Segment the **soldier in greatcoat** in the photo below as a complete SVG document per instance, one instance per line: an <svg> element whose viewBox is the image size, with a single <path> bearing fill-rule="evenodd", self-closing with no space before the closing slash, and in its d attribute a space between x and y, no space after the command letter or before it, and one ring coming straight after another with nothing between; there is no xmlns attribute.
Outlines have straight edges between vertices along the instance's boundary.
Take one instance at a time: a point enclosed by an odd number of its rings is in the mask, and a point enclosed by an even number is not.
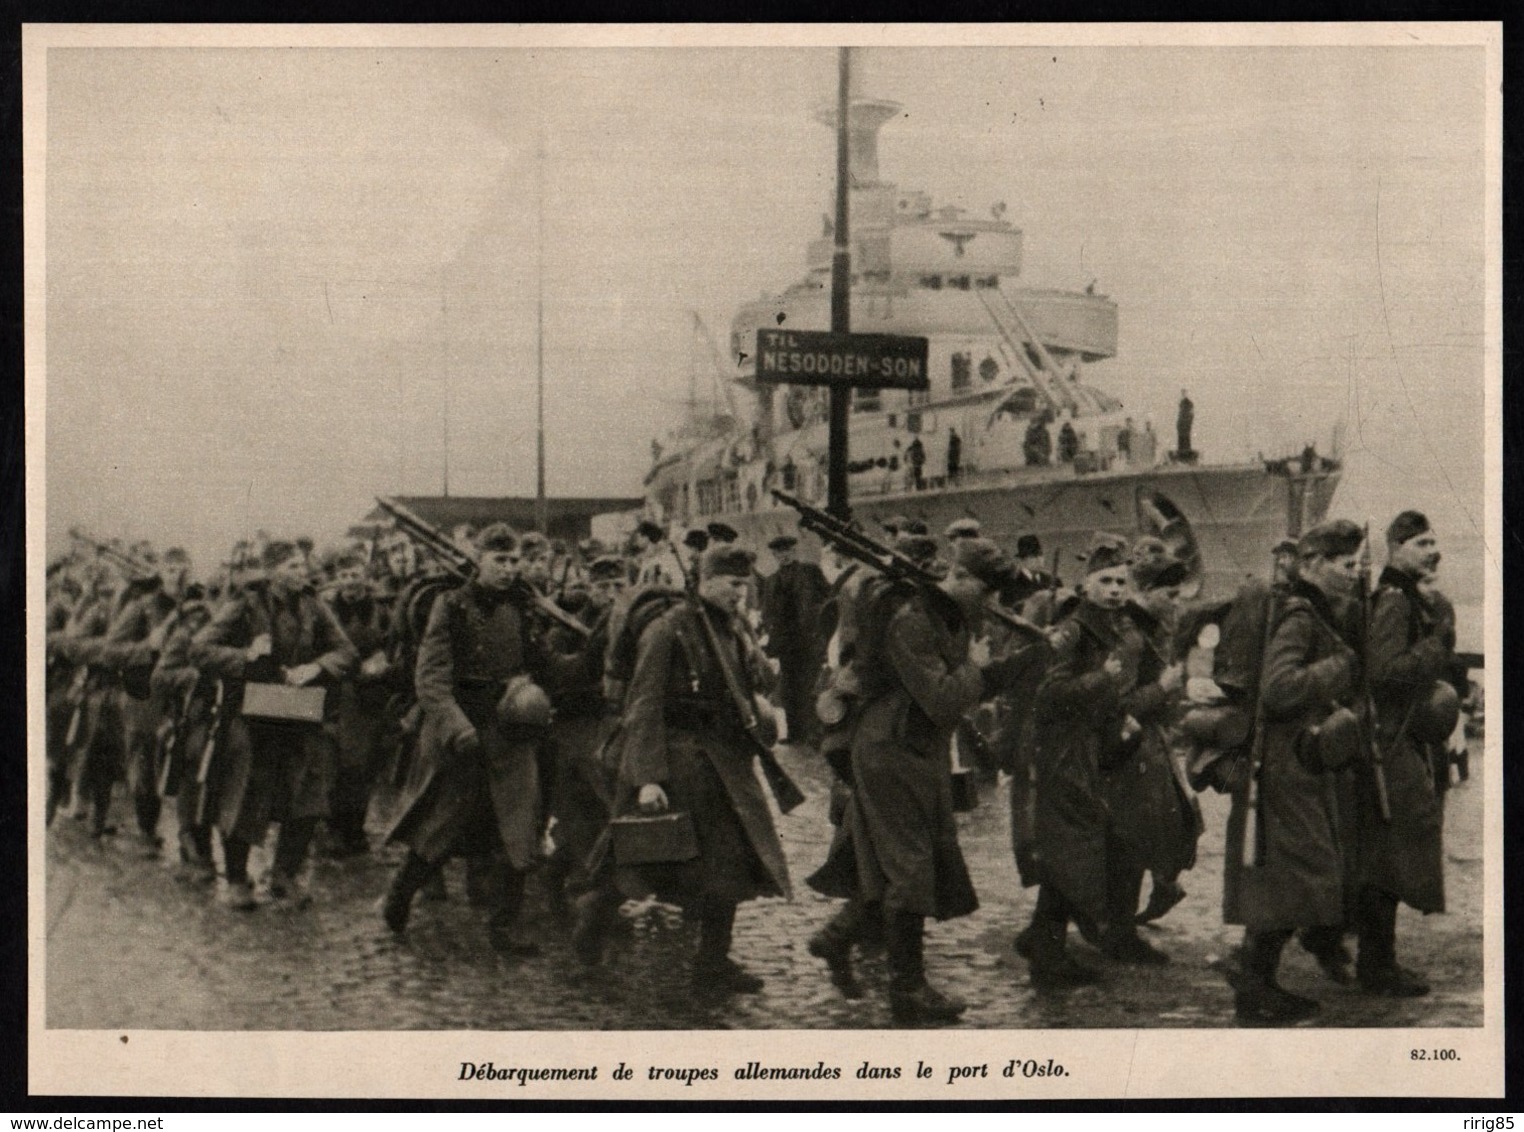
<svg viewBox="0 0 1524 1132"><path fill-rule="evenodd" d="M1306 1019L1320 1009L1316 1000L1284 990L1276 979L1282 948L1297 929L1338 926L1345 921L1344 848L1340 836L1336 776L1360 748L1358 722L1352 714L1359 678L1358 641L1341 609L1353 593L1359 569L1356 553L1364 538L1359 527L1345 520L1332 520L1308 530L1298 542L1298 575L1288 588L1265 651L1260 683L1259 765L1234 793L1225 866L1224 919L1246 927L1235 997L1236 1016L1246 1024L1274 1024Z"/></svg>
<svg viewBox="0 0 1524 1132"><path fill-rule="evenodd" d="M616 556L600 556L587 565L588 598L575 615L591 632L584 638L558 627L549 639L558 670L553 695L556 712L550 733L555 755L555 781L549 793L554 849L548 866L558 908L565 897L587 887L585 861L608 820L612 797L612 781L596 755L613 721L602 685L613 610L625 591L627 575L625 563Z"/></svg>
<svg viewBox="0 0 1524 1132"><path fill-rule="evenodd" d="M735 620L752 576L752 555L740 547L716 546L704 551L696 595L673 603L640 634L634 671L625 697L624 734L614 811L617 815L680 812L690 815L699 855L691 861L618 867L612 879L602 874L595 888L579 900L574 945L582 962L593 966L600 960L602 939L621 898L651 895L682 906L699 923L699 940L691 971L695 994L709 999L760 991L764 982L729 956L738 904L757 898L791 895L784 854L755 768L756 752L728 686L725 669L735 678L739 693L755 700L767 688L771 668ZM700 618L707 619L722 655L717 655Z"/></svg>
<svg viewBox="0 0 1524 1132"><path fill-rule="evenodd" d="M786 721L789 742L798 744L809 742L819 728L814 711L815 692L824 655L824 641L820 631L821 610L829 590L820 566L797 559L797 537L783 534L769 541L768 548L778 560L778 568L761 582L760 610L768 641L767 650L779 662L779 697Z"/></svg>
<svg viewBox="0 0 1524 1132"><path fill-rule="evenodd" d="M218 690L218 680L202 674L189 660L190 645L196 633L211 620L213 606L189 592L167 634L150 679L151 693L161 719L161 758L165 739L170 739L178 751L178 767L172 767L166 786L175 796L181 876L196 884L211 884L217 879L212 853L210 816L216 812L206 794L207 783L200 773Z"/></svg>
<svg viewBox="0 0 1524 1132"><path fill-rule="evenodd" d="M953 730L968 712L999 689L1008 669L970 651L973 634L981 625L983 602L1010 578L1011 563L993 543L983 539L961 539L951 569L937 587L914 589L890 612L877 656L857 656L864 706L851 745L852 788L842 837L833 846L833 858L848 848L856 862L851 886L839 892L830 882L831 861L811 881L826 894L849 896L848 909L811 942L811 952L826 960L838 985L846 984L850 949L866 917L853 914L858 907L881 908L890 973L890 1003L895 1019L904 1023L949 1021L959 1017L967 1005L929 984L923 959L925 918L949 919L969 914L979 906L958 842L952 799L950 746Z"/></svg>
<svg viewBox="0 0 1524 1132"><path fill-rule="evenodd" d="M96 577L91 591L75 607L66 626L48 635L49 654L68 672L60 682L66 684L55 714L50 713L49 747L55 761L52 808L61 803L66 792L71 790L74 816L89 819L90 836L97 841L116 830L110 822L112 791L121 771L122 753L119 701L110 669L101 663L106 633L116 612L120 582L111 572L103 571Z"/></svg>
<svg viewBox="0 0 1524 1132"><path fill-rule="evenodd" d="M1025 754L1035 772L1032 831L1022 882L1040 886L1032 921L1016 938L1015 949L1029 960L1032 983L1041 990L1098 982L1098 972L1075 961L1066 950L1067 925L1076 921L1093 935L1107 921L1107 841L1109 814L1105 799L1103 770L1121 754L1122 732L1129 713L1124 697L1135 688L1138 672L1137 641L1124 642L1123 610L1128 590L1127 546L1119 536L1097 535L1085 556L1084 598L1050 635L1055 657L1036 692Z"/></svg>
<svg viewBox="0 0 1524 1132"><path fill-rule="evenodd" d="M135 595L123 605L106 632L100 660L113 672L117 687L127 788L133 804L139 837L147 854L156 856L162 844L157 829L162 807L157 787L156 752L159 726L163 719L162 704L152 697L151 675L183 596L189 567L188 554L174 546L164 552L161 563L146 554L139 560L158 567L157 575L135 586Z"/></svg>
<svg viewBox="0 0 1524 1132"><path fill-rule="evenodd" d="M1176 662L1173 645L1179 590L1188 573L1188 565L1171 555L1160 540L1144 537L1133 546L1129 570L1133 594L1124 608L1133 623L1122 635L1140 634L1142 646L1138 656L1137 688L1131 696L1129 714L1137 729L1124 743L1123 757L1106 772L1106 797L1111 816L1107 842L1108 930L1101 940L1102 951L1121 962L1162 964L1165 955L1136 934L1137 903L1145 870L1154 877L1148 918L1157 918L1185 896L1177 876L1195 863L1196 842L1201 828L1199 808L1172 756L1174 718L1184 683L1184 666Z"/></svg>
<svg viewBox="0 0 1524 1132"><path fill-rule="evenodd" d="M1396 958L1396 916L1399 902L1425 914L1445 910L1442 837L1443 784L1448 783L1448 755L1445 745L1456 720L1459 702L1448 680L1454 649L1453 611L1424 593L1420 585L1435 574L1441 557L1436 533L1423 513L1405 510L1392 521L1386 533L1388 562L1380 577L1369 619L1367 650L1370 689L1375 712L1375 740L1380 746L1391 821L1381 817L1372 767L1362 762L1357 768L1354 920L1360 942L1355 975L1366 992L1404 997L1426 994L1429 986L1421 976L1399 965Z"/></svg>
<svg viewBox="0 0 1524 1132"><path fill-rule="evenodd" d="M550 702L539 680L545 648L532 626L519 579L519 539L510 527L497 523L482 530L475 541L477 571L470 581L435 598L418 651L414 683L423 718L418 757L388 839L408 846L408 855L393 878L380 911L393 932L405 931L414 897L449 857L458 855L490 862L485 893L489 941L501 953L523 956L537 955L538 947L517 929L527 872L536 859L541 828L537 754L550 721Z"/></svg>
<svg viewBox="0 0 1524 1132"><path fill-rule="evenodd" d="M246 864L251 847L264 841L271 821L280 825L268 890L273 901L305 905L309 899L300 877L317 824L326 815L336 760L336 686L356 663L356 651L331 611L311 587L307 558L297 544L276 539L266 544L260 558L266 578L246 584L192 640L188 660L204 673L225 680L223 730L214 772L218 804L217 826L222 839L226 886L223 897L232 908L249 909L256 903ZM324 717L322 723L290 722L241 715L242 698L249 682L324 687Z"/></svg>
<svg viewBox="0 0 1524 1132"><path fill-rule="evenodd" d="M328 856L345 857L369 852L365 826L371 796L387 752L384 744L390 723L386 707L394 689L393 673L387 650L392 619L384 603L376 597L366 577L366 564L356 553L344 551L331 563L336 578L328 604L359 656L357 667L337 685L336 697L337 766L330 800Z"/></svg>

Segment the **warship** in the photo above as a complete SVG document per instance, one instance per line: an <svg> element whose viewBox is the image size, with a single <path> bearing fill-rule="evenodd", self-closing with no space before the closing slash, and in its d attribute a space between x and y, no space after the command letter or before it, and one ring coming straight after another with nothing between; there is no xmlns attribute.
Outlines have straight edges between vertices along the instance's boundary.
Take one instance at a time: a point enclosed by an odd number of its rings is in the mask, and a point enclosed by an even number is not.
<svg viewBox="0 0 1524 1132"><path fill-rule="evenodd" d="M1281 459L1216 464L1194 448L1186 426L1163 436L1111 392L1092 383L1089 371L1118 353L1118 305L1105 294L1022 285L1022 231L1006 219L1001 205L981 217L880 178L878 131L902 113L900 103L853 94L848 113L852 332L918 336L928 339L929 389L854 390L849 425L849 497L852 517L872 534L889 517L919 519L938 535L954 520L969 516L1008 551L1021 534L1035 534L1066 577L1095 530L1160 537L1191 567L1186 596L1212 597L1232 593L1247 575L1265 573L1274 543L1322 520L1339 481L1340 462L1309 450ZM731 411L692 417L653 449L653 464L645 480L646 513L674 529L722 520L756 548L778 534L798 534L795 511L773 501L773 488L825 506L828 396L822 387L763 384L755 380L757 330L830 328L832 235L830 218L807 250L808 274L785 289L740 307L733 319L725 367ZM833 103L813 116L834 130L838 111Z"/></svg>

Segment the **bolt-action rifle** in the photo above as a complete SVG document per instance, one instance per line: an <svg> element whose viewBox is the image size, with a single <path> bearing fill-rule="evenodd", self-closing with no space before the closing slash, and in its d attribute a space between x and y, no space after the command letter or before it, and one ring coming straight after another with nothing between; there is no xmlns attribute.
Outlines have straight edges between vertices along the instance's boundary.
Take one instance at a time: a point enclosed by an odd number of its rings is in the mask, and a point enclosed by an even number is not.
<svg viewBox="0 0 1524 1132"><path fill-rule="evenodd" d="M800 527L815 534L841 553L883 574L892 580L908 582L922 588L935 588L939 579L906 556L878 542L849 524L782 491L772 490L776 500L798 511ZM992 601L986 601L983 608L985 614L1030 639L1047 642L1047 634L1042 628Z"/></svg>
<svg viewBox="0 0 1524 1132"><path fill-rule="evenodd" d="M156 569L135 559L130 555L92 537L77 527L72 527L69 532L71 538L94 551L98 557L108 562L122 572L128 581L139 582L146 581L158 575Z"/></svg>
<svg viewBox="0 0 1524 1132"><path fill-rule="evenodd" d="M1360 659L1357 701L1363 720L1363 731L1368 749L1379 814L1383 822L1390 823L1392 818L1385 768L1385 757L1376 730L1377 718L1370 686L1370 670L1369 625L1371 618L1371 572L1370 525L1366 522L1360 557L1360 568L1358 588L1360 617Z"/></svg>
<svg viewBox="0 0 1524 1132"><path fill-rule="evenodd" d="M397 527L440 559L447 571L462 581L467 581L477 573L476 560L436 528L397 501L386 497L376 497L378 505L393 519ZM526 600L538 614L583 638L591 636L591 629L526 583L514 586L514 592Z"/></svg>

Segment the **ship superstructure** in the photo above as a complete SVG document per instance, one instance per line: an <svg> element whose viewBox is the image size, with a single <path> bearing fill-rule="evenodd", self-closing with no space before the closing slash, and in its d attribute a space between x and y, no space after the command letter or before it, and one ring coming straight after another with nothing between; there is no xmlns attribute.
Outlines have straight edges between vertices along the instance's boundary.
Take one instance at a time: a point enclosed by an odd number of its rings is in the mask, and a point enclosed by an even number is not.
<svg viewBox="0 0 1524 1132"><path fill-rule="evenodd" d="M1065 567L1096 529L1160 535L1194 565L1192 589L1217 593L1264 569L1273 542L1322 519L1338 480L1338 463L1309 453L1295 460L1210 465L1197 452L1172 450L1176 436L1156 434L1150 422L1089 380L1089 369L1118 354L1118 307L1107 295L1021 285L1022 235L998 204L980 216L880 178L877 133L902 110L894 101L855 97L849 112L853 332L914 335L929 339L929 390L858 390L853 397L849 446L850 498L854 517L870 525L893 514L924 519L935 533L958 517L973 517L1007 549L1020 533L1036 533ZM753 381L756 331L763 328L829 329L832 238L830 219L807 249L807 275L783 291L744 305L734 317L729 342L735 384L749 396L755 414L702 437L690 430L656 461L647 479L648 510L676 527L722 517L761 545L775 533L794 532L793 511L773 505L769 489L782 488L818 504L826 497L826 393L820 387L763 385ZM817 120L835 129L835 106L817 113Z"/></svg>

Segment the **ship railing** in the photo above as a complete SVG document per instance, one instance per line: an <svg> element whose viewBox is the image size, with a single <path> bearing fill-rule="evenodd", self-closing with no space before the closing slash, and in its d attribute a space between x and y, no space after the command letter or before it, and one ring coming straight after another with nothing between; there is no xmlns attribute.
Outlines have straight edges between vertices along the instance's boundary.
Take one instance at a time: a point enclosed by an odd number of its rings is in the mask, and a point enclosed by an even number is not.
<svg viewBox="0 0 1524 1132"><path fill-rule="evenodd" d="M1070 398L1061 396L1055 389L1056 365L1043 344L1022 315L1002 290L985 288L975 292L1001 336L999 346L1008 366L1014 365L1024 371L1028 378L1049 403L1055 414L1061 414L1066 407L1077 409L1077 404ZM1025 341L1030 341L1042 365L1034 365L1026 351ZM1016 324L1019 334L1012 331L1011 322ZM999 296L999 300L992 298L992 294Z"/></svg>

